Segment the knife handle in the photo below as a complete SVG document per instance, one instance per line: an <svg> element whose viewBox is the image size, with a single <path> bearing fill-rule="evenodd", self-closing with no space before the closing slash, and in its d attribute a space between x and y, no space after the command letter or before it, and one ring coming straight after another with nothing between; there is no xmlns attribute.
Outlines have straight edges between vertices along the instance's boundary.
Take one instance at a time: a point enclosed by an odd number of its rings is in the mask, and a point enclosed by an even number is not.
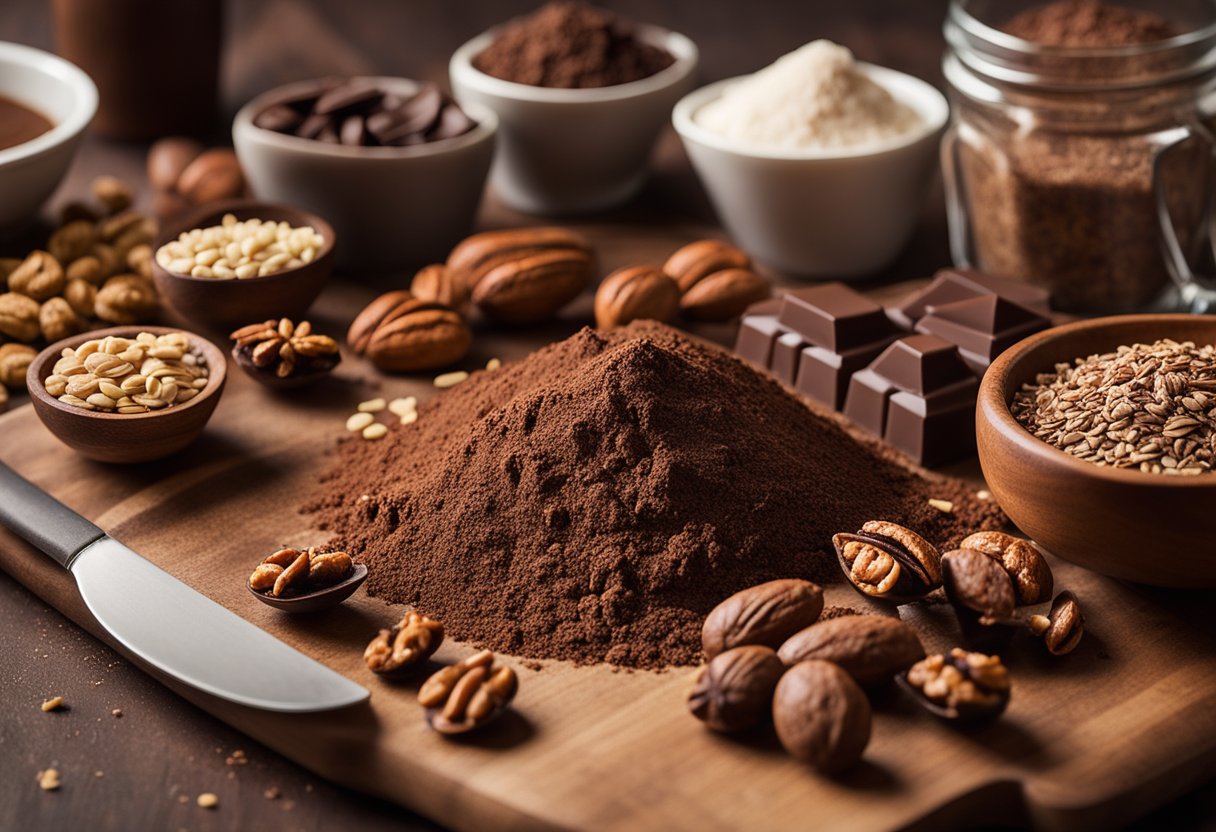
<svg viewBox="0 0 1216 832"><path fill-rule="evenodd" d="M18 535L68 569L77 553L106 535L102 530L0 462L0 522Z"/></svg>

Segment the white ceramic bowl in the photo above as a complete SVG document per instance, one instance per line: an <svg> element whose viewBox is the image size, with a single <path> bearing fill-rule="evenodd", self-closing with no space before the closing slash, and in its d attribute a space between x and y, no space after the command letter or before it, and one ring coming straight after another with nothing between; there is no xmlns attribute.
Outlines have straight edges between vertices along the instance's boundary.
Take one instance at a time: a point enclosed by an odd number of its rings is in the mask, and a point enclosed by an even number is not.
<svg viewBox="0 0 1216 832"><path fill-rule="evenodd" d="M342 245L334 252L339 266L356 270L391 270L416 268L445 258L452 247L471 231L491 164L498 121L493 111L474 102L463 108L477 124L470 132L450 139L403 147L346 147L279 133L254 126L253 118L275 100L316 86L317 81L305 81L278 87L250 101L236 114L232 130L235 149L255 197L307 210L329 219ZM400 78L378 77L368 79L407 95L416 90L416 82Z"/></svg>
<svg viewBox="0 0 1216 832"><path fill-rule="evenodd" d="M639 192L646 179L652 149L676 101L692 87L699 54L694 43L683 35L651 26L638 26L637 35L641 40L664 48L674 56L676 62L655 75L625 84L589 89L556 89L509 82L485 74L474 67L472 60L490 44L496 33L492 30L465 43L453 54L448 68L454 96L463 104L476 102L495 110L500 120L499 144L491 181L502 199L518 210L540 214L564 214L590 212L620 204Z"/></svg>
<svg viewBox="0 0 1216 832"><path fill-rule="evenodd" d="M937 165L939 141L950 113L945 97L930 84L897 71L860 63L863 72L921 115L923 123L916 131L892 140L855 149L807 150L761 149L724 138L695 122L697 112L740 78L728 79L694 91L676 104L672 119L689 157L727 230L738 244L760 260L790 275L843 279L871 274L889 264L906 244L923 209Z"/></svg>
<svg viewBox="0 0 1216 832"><path fill-rule="evenodd" d="M97 89L88 75L74 65L52 54L19 44L0 42L0 95L27 106L48 118L54 126L50 131L27 142L0 151L0 228L33 218L42 204L56 188L68 169L82 134L93 118L98 104Z"/></svg>

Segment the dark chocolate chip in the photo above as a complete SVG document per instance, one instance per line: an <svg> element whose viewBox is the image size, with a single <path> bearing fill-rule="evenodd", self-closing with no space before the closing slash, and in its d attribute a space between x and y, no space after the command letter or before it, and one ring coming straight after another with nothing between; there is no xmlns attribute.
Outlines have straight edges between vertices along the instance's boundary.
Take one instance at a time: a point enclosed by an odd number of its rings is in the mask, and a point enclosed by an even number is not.
<svg viewBox="0 0 1216 832"><path fill-rule="evenodd" d="M381 100L382 92L374 83L363 81L352 81L327 92L319 98L314 108L315 113L325 115L358 107L370 107Z"/></svg>
<svg viewBox="0 0 1216 832"><path fill-rule="evenodd" d="M343 121L340 132L340 140L343 145L356 146L363 144L365 120L362 116L356 114L349 116Z"/></svg>
<svg viewBox="0 0 1216 832"><path fill-rule="evenodd" d="M324 129L331 126L331 121L329 117L323 115L313 114L306 118L295 131L297 136L309 139L316 139Z"/></svg>
<svg viewBox="0 0 1216 832"><path fill-rule="evenodd" d="M431 131L430 138L436 140L451 138L465 134L474 128L475 122L463 112L463 110L453 103L448 103L441 111L438 123Z"/></svg>
<svg viewBox="0 0 1216 832"><path fill-rule="evenodd" d="M254 119L254 123L257 127L278 132L292 132L301 124L304 119L303 115L291 107L285 104L276 104L259 113Z"/></svg>

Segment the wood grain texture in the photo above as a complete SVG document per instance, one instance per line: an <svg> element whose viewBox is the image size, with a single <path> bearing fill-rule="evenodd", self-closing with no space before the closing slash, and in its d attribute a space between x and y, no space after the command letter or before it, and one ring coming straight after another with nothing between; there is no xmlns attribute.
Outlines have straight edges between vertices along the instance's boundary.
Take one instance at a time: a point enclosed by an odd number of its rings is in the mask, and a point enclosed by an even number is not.
<svg viewBox="0 0 1216 832"><path fill-rule="evenodd" d="M893 695L878 700L875 738L862 767L837 781L815 777L779 750L770 736L738 742L713 736L683 712L688 672L632 673L549 662L539 671L523 668L515 713L484 736L454 743L429 732L413 697L416 682L390 683L371 677L361 663L362 648L374 633L403 612L359 593L339 609L306 618L286 617L250 598L243 584L253 563L280 544L304 545L322 540L293 509L315 488L327 448L342 434L345 415L368 394L436 396L426 379L380 379L358 360L348 360L325 387L276 396L236 374L201 441L174 459L142 466L109 469L83 460L57 445L24 409L0 420L4 460L188 584L373 691L371 706L340 714L291 717L249 711L172 686L198 705L326 778L409 805L456 828L784 828L813 816L825 826L882 829L959 815L972 823L987 817L1027 817L1043 827L1103 826L1142 811L1208 774L1216 750L1216 647L1157 597L1056 561L1058 584L1078 592L1090 623L1080 651L1064 660L1051 659L1029 642L1009 656L1015 679L1014 699L1004 720L975 734L954 733ZM90 623L66 574L7 534L0 538L0 566L89 629ZM510 360L576 326L590 314L586 295L551 331L507 338L487 332L467 364L475 368L492 354ZM605 268L648 252L628 228L583 227L604 253ZM932 650L948 647L957 639L947 608L932 607L908 613ZM371 294L365 289L334 287L327 309L341 318ZM655 258L692 232L673 229L649 242ZM850 589L829 587L829 603L860 604ZM436 658L448 662L469 649L453 641Z"/></svg>

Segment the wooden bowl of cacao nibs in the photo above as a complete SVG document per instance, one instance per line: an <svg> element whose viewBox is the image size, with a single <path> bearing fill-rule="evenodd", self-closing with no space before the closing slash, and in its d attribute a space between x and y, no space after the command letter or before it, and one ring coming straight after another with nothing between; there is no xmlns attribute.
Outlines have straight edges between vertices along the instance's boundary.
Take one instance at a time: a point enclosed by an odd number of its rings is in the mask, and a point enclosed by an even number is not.
<svg viewBox="0 0 1216 832"><path fill-rule="evenodd" d="M983 473L998 503L1021 530L1058 557L1110 576L1163 587L1216 588L1216 317L1180 314L1140 314L1073 322L1033 335L1010 348L991 365L982 381L977 409L977 443Z"/></svg>

